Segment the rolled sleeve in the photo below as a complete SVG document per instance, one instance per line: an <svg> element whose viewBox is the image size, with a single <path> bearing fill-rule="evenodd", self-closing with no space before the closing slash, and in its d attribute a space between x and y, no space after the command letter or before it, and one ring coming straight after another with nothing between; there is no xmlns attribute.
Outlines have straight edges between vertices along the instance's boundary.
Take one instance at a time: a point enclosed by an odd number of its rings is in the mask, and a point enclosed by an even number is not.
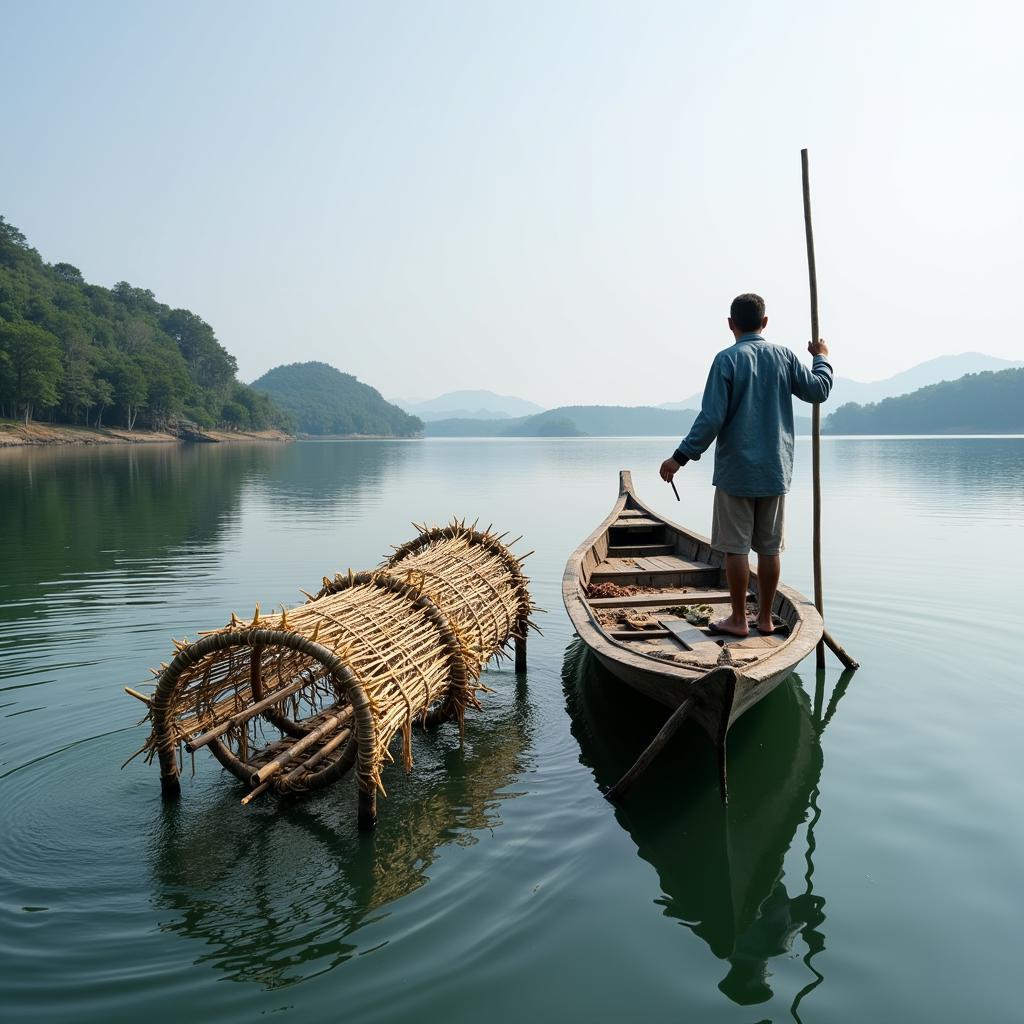
<svg viewBox="0 0 1024 1024"><path fill-rule="evenodd" d="M792 371L791 390L796 397L808 403L822 403L828 398L833 384L833 372L831 364L821 355L813 356L812 368L808 369L794 353L791 362Z"/></svg>

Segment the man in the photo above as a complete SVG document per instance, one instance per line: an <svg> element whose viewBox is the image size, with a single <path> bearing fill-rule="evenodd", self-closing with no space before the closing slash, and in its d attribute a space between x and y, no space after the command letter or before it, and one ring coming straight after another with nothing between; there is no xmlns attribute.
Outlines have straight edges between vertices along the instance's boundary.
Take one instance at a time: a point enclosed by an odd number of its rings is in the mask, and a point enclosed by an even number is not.
<svg viewBox="0 0 1024 1024"><path fill-rule="evenodd" d="M716 487L712 529L712 546L726 554L726 574L731 600L731 615L712 623L709 631L747 637L751 624L762 634L773 633L772 607L780 576L780 554L783 549L784 506L792 475L794 438L792 395L806 402L825 402L833 385L827 346L821 338L808 344L814 363L809 371L789 348L766 342L761 333L767 325L764 299L750 292L732 300L728 322L736 343L715 355L705 388L702 408L686 438L660 468L661 478L668 482L687 461L697 460L717 437L713 482ZM748 554L752 548L758 554L758 613L755 623L747 624L746 605L749 570Z"/></svg>

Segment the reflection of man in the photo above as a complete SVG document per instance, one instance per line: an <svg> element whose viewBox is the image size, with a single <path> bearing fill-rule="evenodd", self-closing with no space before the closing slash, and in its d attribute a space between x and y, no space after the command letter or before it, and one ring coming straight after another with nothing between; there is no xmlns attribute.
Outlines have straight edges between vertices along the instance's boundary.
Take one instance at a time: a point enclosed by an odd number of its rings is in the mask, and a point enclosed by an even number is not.
<svg viewBox="0 0 1024 1024"><path fill-rule="evenodd" d="M731 969L717 987L732 1000L741 1005L751 1005L767 1001L773 994L769 984L768 959L790 954L797 934L802 934L807 947L804 962L817 975L810 959L824 947L824 937L819 929L824 920L824 898L805 892L790 898L780 875L770 893L759 906L754 920L745 932L737 936L732 953L728 957ZM820 983L820 979L812 983L810 989Z"/></svg>
<svg viewBox="0 0 1024 1024"><path fill-rule="evenodd" d="M698 459L717 437L713 483L716 487L712 529L712 546L726 554L726 573L731 599L731 615L711 624L710 630L746 637L751 624L764 634L773 632L772 606L780 575L780 554L783 549L784 505L792 474L794 437L792 395L806 402L824 402L832 388L832 366L827 362L828 348L820 338L807 345L814 362L809 371L788 347L767 343L760 332L768 325L763 298L749 293L738 296L731 304L728 324L736 343L715 355L705 388L702 408L686 438L660 468L661 477L669 482L685 462ZM747 624L746 603L751 548L757 553L759 608L756 623Z"/></svg>

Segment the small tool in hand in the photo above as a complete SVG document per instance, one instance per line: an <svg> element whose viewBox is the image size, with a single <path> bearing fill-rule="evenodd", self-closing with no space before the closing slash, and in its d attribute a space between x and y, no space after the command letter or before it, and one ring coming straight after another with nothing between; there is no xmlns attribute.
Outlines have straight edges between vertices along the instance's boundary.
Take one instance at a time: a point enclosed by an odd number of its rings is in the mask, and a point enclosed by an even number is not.
<svg viewBox="0 0 1024 1024"><path fill-rule="evenodd" d="M677 501L680 501L680 497L677 490L673 480L669 480L670 484L675 495Z"/></svg>

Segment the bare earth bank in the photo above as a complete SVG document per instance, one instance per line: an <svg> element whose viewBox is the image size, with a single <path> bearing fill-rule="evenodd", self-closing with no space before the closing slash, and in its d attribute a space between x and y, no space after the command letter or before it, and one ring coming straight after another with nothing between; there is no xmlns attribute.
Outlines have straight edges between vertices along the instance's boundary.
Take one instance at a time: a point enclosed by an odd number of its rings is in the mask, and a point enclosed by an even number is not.
<svg viewBox="0 0 1024 1024"><path fill-rule="evenodd" d="M92 428L46 425L33 422L27 425L18 421L0 420L0 448L35 445L90 445L164 443L180 443L187 439L168 432L140 430L129 431L116 428ZM287 442L294 439L279 430L253 431L232 431L204 430L189 435L188 440L219 442L245 442L260 441Z"/></svg>

